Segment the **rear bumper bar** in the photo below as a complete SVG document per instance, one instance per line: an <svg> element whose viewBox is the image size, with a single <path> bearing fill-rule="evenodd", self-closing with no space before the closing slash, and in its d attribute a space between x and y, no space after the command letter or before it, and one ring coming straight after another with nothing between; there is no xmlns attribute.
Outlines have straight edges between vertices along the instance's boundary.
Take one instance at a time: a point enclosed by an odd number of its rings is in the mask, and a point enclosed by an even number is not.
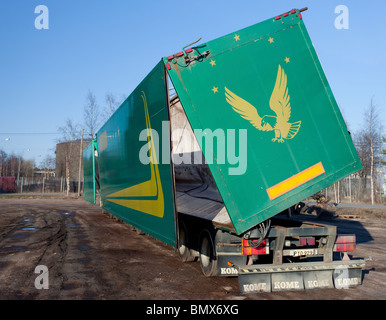
<svg viewBox="0 0 386 320"><path fill-rule="evenodd" d="M345 289L358 286L362 283L362 270L365 266L365 260L359 258L358 260L340 261L335 261L327 263L321 262L294 263L282 265L264 265L236 266L238 270L239 287L242 294L261 292L282 291L329 288Z"/></svg>

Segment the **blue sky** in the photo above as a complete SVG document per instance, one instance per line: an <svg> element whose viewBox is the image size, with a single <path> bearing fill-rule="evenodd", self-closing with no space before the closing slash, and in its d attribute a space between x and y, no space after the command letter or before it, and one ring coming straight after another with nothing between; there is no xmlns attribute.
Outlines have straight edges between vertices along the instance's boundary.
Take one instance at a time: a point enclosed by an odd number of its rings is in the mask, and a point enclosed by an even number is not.
<svg viewBox="0 0 386 320"><path fill-rule="evenodd" d="M182 47L202 37L202 43L296 8L309 7L303 14L303 18L336 99L351 131L358 131L363 125L363 115L372 97L379 110L380 118L386 133L386 27L383 21L386 10L386 1L381 0L368 2L347 0L291 1L286 0L268 1L247 0L229 1L198 0L185 2L152 0L131 1L113 0L76 1L70 0L20 0L16 1L2 1L0 24L0 149L35 161L37 166L46 155L54 153L58 127L64 125L66 118L83 123L83 109L89 89L95 94L101 108L105 106L104 98L108 91L119 97L128 96L131 92L162 57L181 51ZM49 8L49 30L39 30L35 28L35 8L40 4ZM337 5L346 5L349 10L349 30L337 30L334 23L337 16L334 11Z"/></svg>

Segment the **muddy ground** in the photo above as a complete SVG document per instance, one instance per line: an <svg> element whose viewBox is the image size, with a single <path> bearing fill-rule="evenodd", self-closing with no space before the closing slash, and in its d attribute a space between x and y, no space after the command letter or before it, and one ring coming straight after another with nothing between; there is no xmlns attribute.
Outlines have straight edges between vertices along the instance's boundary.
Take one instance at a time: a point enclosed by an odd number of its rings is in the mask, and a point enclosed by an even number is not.
<svg viewBox="0 0 386 320"><path fill-rule="evenodd" d="M73 300L115 299L142 300L154 299L213 300L249 300L326 299L330 300L343 299L386 299L386 210L378 209L374 212L355 210L355 214L347 208L337 212L346 217L317 221L321 223L336 224L341 233L356 233L358 245L354 257L367 257L372 256L373 260L367 262L362 286L347 290L329 289L240 295L237 278L205 278L202 274L198 263L181 263L173 247L167 246L147 235L140 235L128 225L111 218L97 206L86 202L81 198L46 198L35 199L0 198L0 299ZM34 272L37 265L48 266L48 289L37 289L34 282L40 274Z"/></svg>

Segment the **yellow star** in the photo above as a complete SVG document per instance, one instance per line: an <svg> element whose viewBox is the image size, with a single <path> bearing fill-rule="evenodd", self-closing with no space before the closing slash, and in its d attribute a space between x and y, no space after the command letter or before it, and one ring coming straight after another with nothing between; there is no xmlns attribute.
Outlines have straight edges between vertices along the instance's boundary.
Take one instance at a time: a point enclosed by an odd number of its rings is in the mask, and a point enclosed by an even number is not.
<svg viewBox="0 0 386 320"><path fill-rule="evenodd" d="M235 41L239 41L240 40L240 36L236 34L235 33L235 38L234 36Z"/></svg>
<svg viewBox="0 0 386 320"><path fill-rule="evenodd" d="M290 62L290 58L287 57L284 59L286 63L289 63Z"/></svg>
<svg viewBox="0 0 386 320"><path fill-rule="evenodd" d="M214 85L213 89L210 89L215 93L219 92L218 91L218 87L215 87Z"/></svg>
<svg viewBox="0 0 386 320"><path fill-rule="evenodd" d="M268 40L271 44L275 41L274 40L271 36Z"/></svg>
<svg viewBox="0 0 386 320"><path fill-rule="evenodd" d="M217 64L216 63L216 62L212 59L210 62L210 63L212 67Z"/></svg>

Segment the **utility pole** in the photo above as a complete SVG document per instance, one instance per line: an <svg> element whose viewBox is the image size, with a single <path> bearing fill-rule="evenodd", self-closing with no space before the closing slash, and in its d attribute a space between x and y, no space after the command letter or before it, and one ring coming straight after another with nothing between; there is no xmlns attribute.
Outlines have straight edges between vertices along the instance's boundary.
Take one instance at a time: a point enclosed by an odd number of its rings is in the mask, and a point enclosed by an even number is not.
<svg viewBox="0 0 386 320"><path fill-rule="evenodd" d="M80 190L81 174L82 162L83 146L83 139L84 129L82 129L81 138L80 148L79 163L79 169L78 186L78 196L80 196Z"/></svg>
<svg viewBox="0 0 386 320"><path fill-rule="evenodd" d="M18 167L17 180L17 185L19 186L20 173L21 161L21 156L19 155L18 163Z"/></svg>

